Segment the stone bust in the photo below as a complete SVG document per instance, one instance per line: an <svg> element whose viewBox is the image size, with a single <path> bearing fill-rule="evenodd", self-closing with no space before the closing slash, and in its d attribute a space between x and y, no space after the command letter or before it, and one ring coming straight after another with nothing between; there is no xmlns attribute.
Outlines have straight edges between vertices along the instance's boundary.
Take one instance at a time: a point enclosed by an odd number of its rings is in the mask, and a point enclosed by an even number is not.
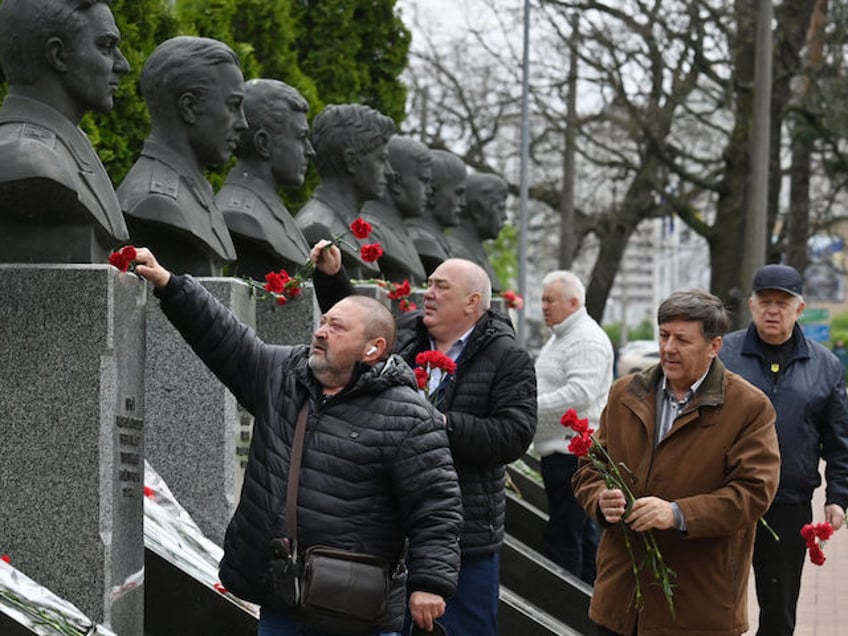
<svg viewBox="0 0 848 636"><path fill-rule="evenodd" d="M4 0L0 6L0 56L9 91L0 109L0 241L0 261L9 262L103 263L108 253L129 238L112 183L86 134L77 125L88 111L107 113L112 111L119 78L131 68L119 48L120 34L106 0Z"/></svg>
<svg viewBox="0 0 848 636"><path fill-rule="evenodd" d="M357 250L350 247L373 242L370 238L359 242L351 236L348 227L361 213L362 206L366 201L379 199L383 194L390 171L387 145L396 128L391 119L369 107L357 104L328 105L313 120L311 142L315 152L315 164L321 179L311 198L296 215L296 222L311 246L322 238L331 240L343 234L345 242L340 245L344 265L352 278L371 278L380 276L379 264L362 261Z"/></svg>
<svg viewBox="0 0 848 636"><path fill-rule="evenodd" d="M223 265L236 260L236 253L223 216L216 206L213 191L203 172L207 167L224 165L236 147L241 132L247 128L243 109L244 87L239 58L229 46L217 40L188 36L178 36L161 43L145 62L140 79L141 91L150 112L151 130L139 157L117 190L133 241L149 246L172 270L202 276L221 275Z"/></svg>
<svg viewBox="0 0 848 636"><path fill-rule="evenodd" d="M237 273L261 281L268 272L284 268L292 275L308 260L310 247L279 195L280 186L302 186L309 161L315 156L308 138L309 129L307 121L308 103L296 89L280 81L272 79L252 79L245 83L244 107L248 128L242 132L235 153L239 160L229 173L225 183L216 196L216 202L224 216L237 252Z"/></svg>
<svg viewBox="0 0 848 636"><path fill-rule="evenodd" d="M431 193L422 217L407 219L406 224L420 258L428 275L445 260L452 256L444 228L457 226L459 212L465 201L465 184L467 172L465 164L455 154L442 150L431 150L432 169Z"/></svg>
<svg viewBox="0 0 848 636"><path fill-rule="evenodd" d="M393 173L389 179L383 196L377 201L365 202L362 215L374 228L373 238L383 246L384 254L380 260L380 267L383 277L389 281L400 282L407 279L414 284L425 283L427 275L405 223L405 218L417 218L422 216L430 193L431 169L431 160L429 148L410 137L395 135L388 141L389 162Z"/></svg>
<svg viewBox="0 0 848 636"><path fill-rule="evenodd" d="M447 232L452 256L470 260L485 269L491 279L493 291L501 291L501 285L483 246L483 241L497 238L506 220L506 201L508 194L508 187L505 181L497 175L476 173L468 176L466 181L465 206L460 212L458 225Z"/></svg>

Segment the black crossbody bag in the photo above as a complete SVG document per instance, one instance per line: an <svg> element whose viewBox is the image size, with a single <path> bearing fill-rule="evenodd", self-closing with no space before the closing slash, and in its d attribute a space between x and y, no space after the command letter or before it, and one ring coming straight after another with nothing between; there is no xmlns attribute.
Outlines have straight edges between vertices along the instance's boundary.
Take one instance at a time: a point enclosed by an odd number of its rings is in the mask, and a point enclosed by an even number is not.
<svg viewBox="0 0 848 636"><path fill-rule="evenodd" d="M368 634L378 629L386 617L393 577L405 574L404 558L399 559L395 568L386 558L322 546L313 546L300 553L297 544L297 496L308 408L304 406L298 416L292 449L286 497L286 537L274 539L270 542L271 555L269 576L275 604L294 609L296 619L310 627L337 634L353 635Z"/></svg>

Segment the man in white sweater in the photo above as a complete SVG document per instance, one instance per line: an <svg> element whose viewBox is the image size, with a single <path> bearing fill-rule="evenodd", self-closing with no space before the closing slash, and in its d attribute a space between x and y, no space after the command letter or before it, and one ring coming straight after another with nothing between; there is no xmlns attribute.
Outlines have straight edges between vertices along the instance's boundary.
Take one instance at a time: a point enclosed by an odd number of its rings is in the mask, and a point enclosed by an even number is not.
<svg viewBox="0 0 848 636"><path fill-rule="evenodd" d="M595 576L595 558L599 537L598 529L574 498L571 481L577 466L577 458L568 451L570 432L560 424L561 417L569 409L574 409L580 418L589 418L590 426L596 430L613 378L613 351L610 339L585 308L585 288L579 278L569 271L558 270L548 273L543 280L542 310L546 325L553 331L540 353L535 368L537 378L538 422L533 446L541 458L542 475L549 504L549 521L545 530L545 555L588 584L593 584Z"/></svg>

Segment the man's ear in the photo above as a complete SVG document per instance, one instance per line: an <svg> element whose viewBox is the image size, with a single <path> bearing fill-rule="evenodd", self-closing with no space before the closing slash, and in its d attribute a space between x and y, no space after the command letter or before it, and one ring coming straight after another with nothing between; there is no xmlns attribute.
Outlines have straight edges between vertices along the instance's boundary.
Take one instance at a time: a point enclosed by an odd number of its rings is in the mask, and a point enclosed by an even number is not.
<svg viewBox="0 0 848 636"><path fill-rule="evenodd" d="M474 315L480 315L479 306L481 302L482 297L480 291L476 291L469 294L466 303L466 313Z"/></svg>
<svg viewBox="0 0 848 636"><path fill-rule="evenodd" d="M380 336L368 342L362 357L362 361L368 364L373 364L383 358L387 348L387 342L384 337Z"/></svg>
<svg viewBox="0 0 848 636"><path fill-rule="evenodd" d="M49 67L61 73L65 73L68 69L66 61L65 45L62 39L58 35L48 39L45 45L44 53L46 62Z"/></svg>
<svg viewBox="0 0 848 636"><path fill-rule="evenodd" d="M259 156L264 159L268 159L270 156L270 145L271 135L264 129L261 128L255 132L253 136L253 144L256 151Z"/></svg>
<svg viewBox="0 0 848 636"><path fill-rule="evenodd" d="M721 349L723 342L723 338L720 336L716 336L710 341L708 349L710 358L715 358L719 353Z"/></svg>
<svg viewBox="0 0 848 636"><path fill-rule="evenodd" d="M177 97L177 111L181 119L188 124L192 124L196 123L199 113L199 100L198 96L191 92L187 91Z"/></svg>
<svg viewBox="0 0 848 636"><path fill-rule="evenodd" d="M346 172L351 175L355 174L359 166L359 159L357 151L352 148L348 148L343 151L343 156Z"/></svg>

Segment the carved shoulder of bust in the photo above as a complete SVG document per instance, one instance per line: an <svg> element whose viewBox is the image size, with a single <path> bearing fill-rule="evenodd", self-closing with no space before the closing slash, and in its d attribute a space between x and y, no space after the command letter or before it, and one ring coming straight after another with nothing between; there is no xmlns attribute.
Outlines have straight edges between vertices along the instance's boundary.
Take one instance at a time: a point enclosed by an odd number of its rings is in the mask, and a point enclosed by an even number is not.
<svg viewBox="0 0 848 636"><path fill-rule="evenodd" d="M253 213L243 209L223 209L223 213L227 226L231 233L257 239L264 239L266 233L262 225Z"/></svg>
<svg viewBox="0 0 848 636"><path fill-rule="evenodd" d="M71 154L64 150L60 143L57 149L55 135L51 137L21 137L13 140L0 138L0 157L4 157L0 164L0 182L7 182L41 178L57 182L71 190L77 190L76 172L78 167Z"/></svg>
<svg viewBox="0 0 848 636"><path fill-rule="evenodd" d="M161 162L142 157L135 164L118 188L118 195L122 209L127 215L156 222L187 228L192 227L188 219L199 206L196 201L192 204L193 197L185 188L181 188L180 177L177 172Z"/></svg>

